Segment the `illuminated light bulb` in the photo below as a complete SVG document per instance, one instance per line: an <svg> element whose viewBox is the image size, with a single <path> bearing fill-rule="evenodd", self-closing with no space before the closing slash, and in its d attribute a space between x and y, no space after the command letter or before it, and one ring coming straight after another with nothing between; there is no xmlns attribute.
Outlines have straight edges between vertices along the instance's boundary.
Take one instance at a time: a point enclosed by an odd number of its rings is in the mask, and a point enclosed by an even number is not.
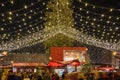
<svg viewBox="0 0 120 80"><path fill-rule="evenodd" d="M44 5L45 5L45 2L41 3Z"/></svg>
<svg viewBox="0 0 120 80"><path fill-rule="evenodd" d="M112 55L114 56L118 53L115 51L111 53L113 54Z"/></svg>
<svg viewBox="0 0 120 80"><path fill-rule="evenodd" d="M3 60L3 58L0 59L2 62Z"/></svg>
<svg viewBox="0 0 120 80"><path fill-rule="evenodd" d="M94 25L94 23L91 23L91 25Z"/></svg>
<svg viewBox="0 0 120 80"><path fill-rule="evenodd" d="M24 17L22 20L23 21L25 21Z"/></svg>
<svg viewBox="0 0 120 80"><path fill-rule="evenodd" d="M84 22L87 24L88 24L88 21Z"/></svg>
<svg viewBox="0 0 120 80"><path fill-rule="evenodd" d="M60 9L59 11L61 12L63 10Z"/></svg>
<svg viewBox="0 0 120 80"><path fill-rule="evenodd" d="M21 25L18 26L21 27Z"/></svg>
<svg viewBox="0 0 120 80"><path fill-rule="evenodd" d="M117 27L114 29L118 30L120 28Z"/></svg>
<svg viewBox="0 0 120 80"><path fill-rule="evenodd" d="M95 17L93 20L96 21Z"/></svg>
<svg viewBox="0 0 120 80"><path fill-rule="evenodd" d="M96 25L99 27L100 27L100 25Z"/></svg>
<svg viewBox="0 0 120 80"><path fill-rule="evenodd" d="M95 6L92 7L95 9Z"/></svg>
<svg viewBox="0 0 120 80"><path fill-rule="evenodd" d="M100 21L103 21L103 19L100 19Z"/></svg>
<svg viewBox="0 0 120 80"><path fill-rule="evenodd" d="M107 33L107 35L110 35L110 33Z"/></svg>
<svg viewBox="0 0 120 80"><path fill-rule="evenodd" d="M95 30L96 29L93 29L93 33Z"/></svg>
<svg viewBox="0 0 120 80"><path fill-rule="evenodd" d="M14 4L14 0L10 0L11 4Z"/></svg>
<svg viewBox="0 0 120 80"><path fill-rule="evenodd" d="M104 17L104 14L102 14L101 17Z"/></svg>
<svg viewBox="0 0 120 80"><path fill-rule="evenodd" d="M12 15L12 12L9 12L9 15Z"/></svg>
<svg viewBox="0 0 120 80"><path fill-rule="evenodd" d="M20 33L17 34L20 35Z"/></svg>
<svg viewBox="0 0 120 80"><path fill-rule="evenodd" d="M5 28L1 28L1 31L5 30L3 29Z"/></svg>
<svg viewBox="0 0 120 80"><path fill-rule="evenodd" d="M9 22L12 23L12 21Z"/></svg>
<svg viewBox="0 0 120 80"><path fill-rule="evenodd" d="M107 23L110 23L110 21L107 21Z"/></svg>
<svg viewBox="0 0 120 80"><path fill-rule="evenodd" d="M115 32L112 33L115 34Z"/></svg>
<svg viewBox="0 0 120 80"><path fill-rule="evenodd" d="M24 14L24 16L27 16L27 14Z"/></svg>
<svg viewBox="0 0 120 80"><path fill-rule="evenodd" d="M104 34L101 35L104 36Z"/></svg>
<svg viewBox="0 0 120 80"><path fill-rule="evenodd" d="M32 2L31 5L34 5Z"/></svg>
<svg viewBox="0 0 120 80"><path fill-rule="evenodd" d="M4 14L1 15L4 17Z"/></svg>
<svg viewBox="0 0 120 80"><path fill-rule="evenodd" d="M25 4L24 8L27 9L27 6Z"/></svg>
<svg viewBox="0 0 120 80"><path fill-rule="evenodd" d="M6 19L2 19L3 23L5 20Z"/></svg>
<svg viewBox="0 0 120 80"><path fill-rule="evenodd" d="M15 63L13 62L15 61L11 61L11 64Z"/></svg>
<svg viewBox="0 0 120 80"><path fill-rule="evenodd" d="M110 37L113 38L113 36Z"/></svg>
<svg viewBox="0 0 120 80"><path fill-rule="evenodd" d="M85 6L88 6L88 3L85 3Z"/></svg>
<svg viewBox="0 0 120 80"><path fill-rule="evenodd" d="M7 18L10 20L12 20L12 18L10 17Z"/></svg>
<svg viewBox="0 0 120 80"><path fill-rule="evenodd" d="M27 17L30 19L31 19L31 16Z"/></svg>
<svg viewBox="0 0 120 80"><path fill-rule="evenodd" d="M112 31L112 29L109 30Z"/></svg>
<svg viewBox="0 0 120 80"><path fill-rule="evenodd" d="M36 14L36 12L33 13Z"/></svg>
<svg viewBox="0 0 120 80"><path fill-rule="evenodd" d="M115 23L112 24L115 25Z"/></svg>
<svg viewBox="0 0 120 80"><path fill-rule="evenodd" d="M100 32L100 30L97 31Z"/></svg>
<svg viewBox="0 0 120 80"><path fill-rule="evenodd" d="M50 9L48 8L47 6L46 10Z"/></svg>
<svg viewBox="0 0 120 80"><path fill-rule="evenodd" d="M49 60L52 60L52 57L49 57Z"/></svg>
<svg viewBox="0 0 120 80"><path fill-rule="evenodd" d="M8 54L6 53L8 52L4 51L1 53L5 56Z"/></svg>
<svg viewBox="0 0 120 80"><path fill-rule="evenodd" d="M67 4L68 5L69 5L68 1Z"/></svg>
<svg viewBox="0 0 120 80"><path fill-rule="evenodd" d="M83 21L81 18L80 21Z"/></svg>
<svg viewBox="0 0 120 80"><path fill-rule="evenodd" d="M82 10L82 8L79 9Z"/></svg>
<svg viewBox="0 0 120 80"><path fill-rule="evenodd" d="M4 6L4 4L1 5Z"/></svg>
<svg viewBox="0 0 120 80"><path fill-rule="evenodd" d="M109 20L110 19L113 17L109 16Z"/></svg>
<svg viewBox="0 0 120 80"><path fill-rule="evenodd" d="M30 10L30 12L33 12L33 10Z"/></svg>
<svg viewBox="0 0 120 80"><path fill-rule="evenodd" d="M120 17L115 18L118 20L119 18Z"/></svg>
<svg viewBox="0 0 120 80"><path fill-rule="evenodd" d="M32 27L32 25L28 25L31 27Z"/></svg>
<svg viewBox="0 0 120 80"><path fill-rule="evenodd" d="M82 2L82 0L78 0L81 2Z"/></svg>
<svg viewBox="0 0 120 80"><path fill-rule="evenodd" d="M114 11L112 10L114 9L110 9L110 12Z"/></svg>
<svg viewBox="0 0 120 80"><path fill-rule="evenodd" d="M89 12L90 11L87 11L87 15Z"/></svg>
<svg viewBox="0 0 120 80"><path fill-rule="evenodd" d="M22 29L19 29L19 31L22 31Z"/></svg>
<svg viewBox="0 0 120 80"><path fill-rule="evenodd" d="M27 25L27 23L24 23L24 25Z"/></svg>
<svg viewBox="0 0 120 80"><path fill-rule="evenodd" d="M17 13L16 16L19 16Z"/></svg>

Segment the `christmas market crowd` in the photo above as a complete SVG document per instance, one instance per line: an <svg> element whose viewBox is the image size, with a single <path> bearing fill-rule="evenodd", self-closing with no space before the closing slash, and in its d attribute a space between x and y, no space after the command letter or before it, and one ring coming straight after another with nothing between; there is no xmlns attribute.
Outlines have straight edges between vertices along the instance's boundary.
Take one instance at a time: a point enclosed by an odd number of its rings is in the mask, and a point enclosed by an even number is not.
<svg viewBox="0 0 120 80"><path fill-rule="evenodd" d="M118 72L105 72L101 71L93 72L74 72L76 71L69 73L68 73L65 71L63 71L62 75L58 75L60 74L54 72L50 72L50 70L43 70L40 72L29 72L25 71L21 72L14 72L11 70L7 71L9 72L5 72L5 71L0 74L1 75L0 78L1 76L0 80L120 80L120 73Z"/></svg>

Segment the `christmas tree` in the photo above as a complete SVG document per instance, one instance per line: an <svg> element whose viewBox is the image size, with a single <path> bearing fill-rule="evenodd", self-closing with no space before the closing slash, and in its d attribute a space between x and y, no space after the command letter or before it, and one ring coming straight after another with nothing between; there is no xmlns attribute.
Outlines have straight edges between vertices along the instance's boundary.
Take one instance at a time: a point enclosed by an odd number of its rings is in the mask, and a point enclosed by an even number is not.
<svg viewBox="0 0 120 80"><path fill-rule="evenodd" d="M87 73L88 72L92 72L92 66L91 61L88 54L86 56L86 60L84 64L82 66L82 71L81 72Z"/></svg>
<svg viewBox="0 0 120 80"><path fill-rule="evenodd" d="M54 30L59 31L61 29L66 29L66 31L68 27L71 28L72 28L74 24L73 22L73 18L72 13L73 15L73 10L71 8L71 1L69 0L50 0L48 3L46 10L45 17L45 23L46 21L45 26L45 30L50 31L56 31ZM45 47L48 49L50 49L50 47L54 47L57 46L55 47L68 46L72 46L74 41L73 39L67 37L61 33L58 34L52 38L49 39L44 42Z"/></svg>

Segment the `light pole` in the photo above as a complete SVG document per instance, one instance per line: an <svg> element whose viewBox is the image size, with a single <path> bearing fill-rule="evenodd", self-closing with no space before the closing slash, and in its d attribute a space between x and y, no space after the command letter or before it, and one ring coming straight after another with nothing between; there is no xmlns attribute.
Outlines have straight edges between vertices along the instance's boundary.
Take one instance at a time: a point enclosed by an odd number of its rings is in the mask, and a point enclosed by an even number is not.
<svg viewBox="0 0 120 80"><path fill-rule="evenodd" d="M115 57L117 54L117 52L115 51L113 52L112 53L112 67L115 67Z"/></svg>

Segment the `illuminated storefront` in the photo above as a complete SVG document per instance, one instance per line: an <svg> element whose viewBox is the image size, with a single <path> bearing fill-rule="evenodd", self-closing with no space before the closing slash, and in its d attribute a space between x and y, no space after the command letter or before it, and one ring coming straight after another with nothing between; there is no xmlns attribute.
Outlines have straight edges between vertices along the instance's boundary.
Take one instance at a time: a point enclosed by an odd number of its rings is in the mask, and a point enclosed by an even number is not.
<svg viewBox="0 0 120 80"><path fill-rule="evenodd" d="M51 56L52 60L57 61L63 61L64 62L73 60L78 59L80 63L81 62L85 61L85 56L87 52L87 48L83 47L53 47L52 46L51 51L50 58ZM67 66L68 72L71 72L75 70L75 66ZM80 70L80 66L78 67L77 65L78 72Z"/></svg>

